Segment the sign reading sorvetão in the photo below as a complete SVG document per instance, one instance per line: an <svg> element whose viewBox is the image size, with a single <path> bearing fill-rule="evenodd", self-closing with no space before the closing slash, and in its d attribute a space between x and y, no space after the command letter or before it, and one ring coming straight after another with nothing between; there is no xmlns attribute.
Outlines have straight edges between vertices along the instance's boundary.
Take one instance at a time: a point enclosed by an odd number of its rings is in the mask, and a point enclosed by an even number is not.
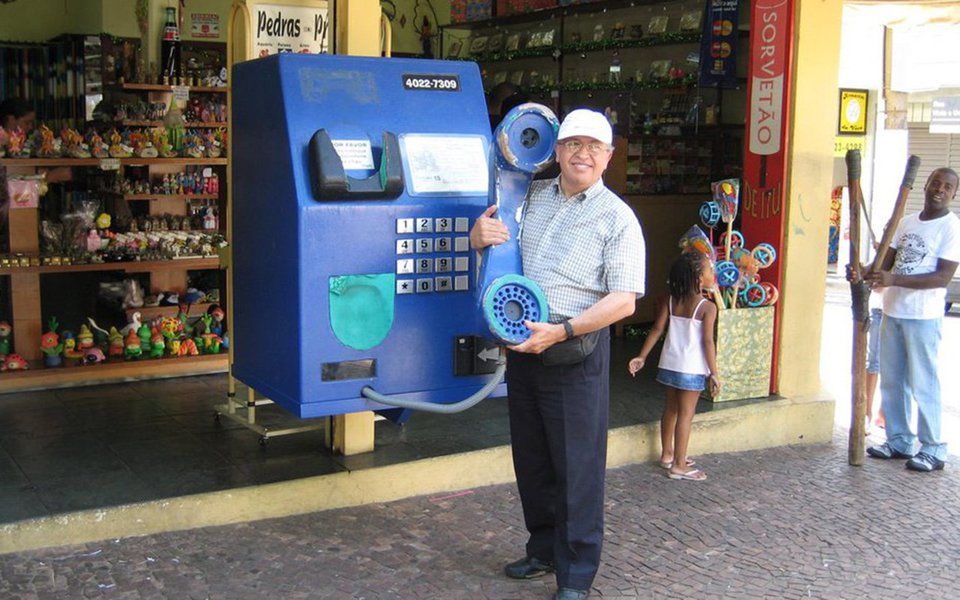
<svg viewBox="0 0 960 600"><path fill-rule="evenodd" d="M932 133L960 133L960 97L937 97L932 100L931 111L931 118L929 131Z"/></svg>
<svg viewBox="0 0 960 600"><path fill-rule="evenodd" d="M309 53L319 54L328 52L328 35L330 28L329 2L318 2L316 6L297 6L274 4L253 4L252 16L254 32L253 39L253 51L256 56L261 57L284 52Z"/></svg>

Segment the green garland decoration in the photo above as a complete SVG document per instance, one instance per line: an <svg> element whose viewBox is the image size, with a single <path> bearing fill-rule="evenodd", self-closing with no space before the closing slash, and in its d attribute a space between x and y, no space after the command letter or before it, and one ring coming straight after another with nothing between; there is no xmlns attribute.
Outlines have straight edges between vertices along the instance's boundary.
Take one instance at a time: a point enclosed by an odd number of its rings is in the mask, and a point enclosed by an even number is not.
<svg viewBox="0 0 960 600"><path fill-rule="evenodd" d="M553 91L616 91L625 92L642 90L661 89L676 87L692 87L698 82L698 73L692 73L678 79L667 78L634 82L629 81L617 83L605 82L578 82L564 83L554 86L538 86L529 88L529 94L547 94Z"/></svg>
<svg viewBox="0 0 960 600"><path fill-rule="evenodd" d="M650 47L664 45L691 43L699 43L702 37L700 32L673 32L636 39L607 39L599 41L590 41L558 46L548 46L482 54L466 57L451 57L447 60L465 60L479 62L500 62L520 59L553 56L556 60L563 54L572 54Z"/></svg>
<svg viewBox="0 0 960 600"><path fill-rule="evenodd" d="M700 32L672 32L637 39L625 38L590 41L564 45L559 48L564 54L615 50L631 48L640 48L664 45L700 42L702 36Z"/></svg>

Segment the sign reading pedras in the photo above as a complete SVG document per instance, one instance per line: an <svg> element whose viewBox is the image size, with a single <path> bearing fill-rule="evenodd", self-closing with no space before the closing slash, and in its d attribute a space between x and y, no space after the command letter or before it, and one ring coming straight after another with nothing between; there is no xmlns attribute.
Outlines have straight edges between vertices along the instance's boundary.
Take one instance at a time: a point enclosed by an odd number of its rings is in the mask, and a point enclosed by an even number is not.
<svg viewBox="0 0 960 600"><path fill-rule="evenodd" d="M259 57L285 52L310 53L328 53L328 40L330 27L329 16L329 2L321 1L314 6L305 6L270 4L254 4L255 21L254 52Z"/></svg>
<svg viewBox="0 0 960 600"><path fill-rule="evenodd" d="M459 77L455 75L425 74L402 74L403 86L405 90L422 90L445 91L460 91L460 86Z"/></svg>

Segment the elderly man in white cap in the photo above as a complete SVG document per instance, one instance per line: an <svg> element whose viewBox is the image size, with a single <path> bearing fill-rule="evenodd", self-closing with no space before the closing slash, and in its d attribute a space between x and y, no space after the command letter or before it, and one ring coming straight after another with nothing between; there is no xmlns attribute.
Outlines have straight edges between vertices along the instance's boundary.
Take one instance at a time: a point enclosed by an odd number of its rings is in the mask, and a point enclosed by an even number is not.
<svg viewBox="0 0 960 600"><path fill-rule="evenodd" d="M543 289L550 307L549 323L527 323L533 334L508 353L507 381L511 436L515 471L529 537L525 557L504 567L507 577L528 580L556 571L558 600L582 600L587 598L599 565L603 536L603 508L609 399L609 326L634 312L636 301L645 291L645 246L640 226L632 210L602 183L602 176L612 156L612 128L603 113L579 108L569 113L560 126L556 154L561 173L558 178L532 182L525 204L521 249L524 273ZM479 217L471 231L471 245L477 250L507 241L509 233L491 206ZM586 336L581 348L595 347L574 364L555 364L548 349L577 336Z"/></svg>

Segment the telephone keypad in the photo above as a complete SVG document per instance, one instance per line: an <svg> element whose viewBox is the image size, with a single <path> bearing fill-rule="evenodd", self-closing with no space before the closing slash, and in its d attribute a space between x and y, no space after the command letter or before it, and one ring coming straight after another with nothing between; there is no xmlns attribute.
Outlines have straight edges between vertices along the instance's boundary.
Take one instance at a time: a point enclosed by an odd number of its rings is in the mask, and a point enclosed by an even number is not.
<svg viewBox="0 0 960 600"><path fill-rule="evenodd" d="M418 255L410 258L397 258L396 263L396 275L417 277L397 279L395 292L399 295L418 293L465 291L470 290L469 275L452 275L469 271L470 255L461 255L470 251L468 235L449 235L454 233L465 234L469 232L470 220L465 217L415 217L396 219L396 234L407 236L396 239L396 255ZM422 234L439 234L427 236Z"/></svg>

